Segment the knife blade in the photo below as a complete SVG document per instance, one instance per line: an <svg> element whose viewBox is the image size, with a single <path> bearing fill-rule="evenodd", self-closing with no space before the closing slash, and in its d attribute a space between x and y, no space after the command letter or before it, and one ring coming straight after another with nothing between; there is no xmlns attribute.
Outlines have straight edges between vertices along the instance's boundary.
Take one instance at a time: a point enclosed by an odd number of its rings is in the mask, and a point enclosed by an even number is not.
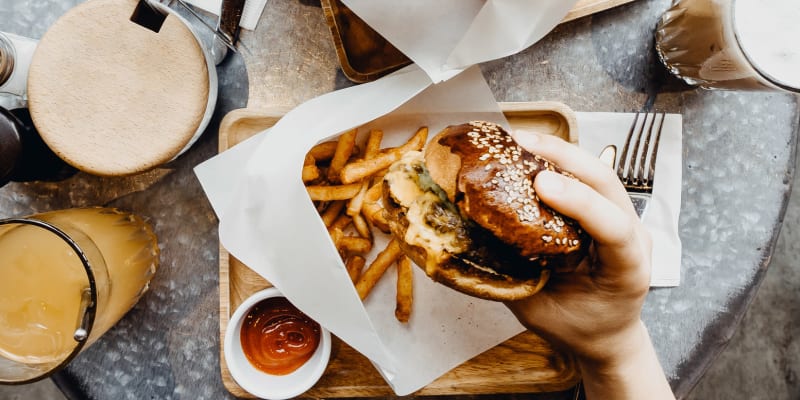
<svg viewBox="0 0 800 400"><path fill-rule="evenodd" d="M227 38L223 34L218 31L216 27L210 25L209 23L205 22L204 17L200 15L195 11L192 8L185 0L177 0L177 3L185 10L194 17L194 19L211 32L213 33L215 42L224 43L223 47L227 46L234 47L227 44ZM170 0L170 4L173 0ZM234 51L237 49L233 49Z"/></svg>
<svg viewBox="0 0 800 400"><path fill-rule="evenodd" d="M238 40L240 30L240 26L239 26L244 8L245 0L223 0L217 30L227 38L228 42L231 46L235 46Z"/></svg>

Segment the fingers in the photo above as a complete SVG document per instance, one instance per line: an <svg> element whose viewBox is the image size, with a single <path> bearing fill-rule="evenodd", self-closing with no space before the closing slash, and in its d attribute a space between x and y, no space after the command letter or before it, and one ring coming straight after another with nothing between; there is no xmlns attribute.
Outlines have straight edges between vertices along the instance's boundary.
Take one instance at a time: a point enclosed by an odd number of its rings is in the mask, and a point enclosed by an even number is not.
<svg viewBox="0 0 800 400"><path fill-rule="evenodd" d="M514 138L520 146L553 162L563 169L569 172L626 211L630 213L635 213L632 205L623 186L612 169L597 157L590 154L580 148L557 137L550 135L543 135L531 132L515 132Z"/></svg>
<svg viewBox="0 0 800 400"><path fill-rule="evenodd" d="M585 184L557 173L544 171L537 175L534 184L535 190L543 202L557 211L577 221L580 225L593 239L604 267L602 273L612 273L616 271L627 271L638 268L646 262L639 237L641 233L638 218L622 208Z"/></svg>

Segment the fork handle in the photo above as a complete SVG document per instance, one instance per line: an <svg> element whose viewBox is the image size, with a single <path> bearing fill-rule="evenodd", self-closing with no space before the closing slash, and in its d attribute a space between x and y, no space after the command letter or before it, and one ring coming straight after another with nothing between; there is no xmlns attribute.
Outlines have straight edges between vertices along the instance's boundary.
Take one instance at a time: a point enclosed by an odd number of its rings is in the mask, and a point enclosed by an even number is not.
<svg viewBox="0 0 800 400"><path fill-rule="evenodd" d="M628 193L631 201L637 214L641 219L644 214L647 210L651 199L651 194L633 193Z"/></svg>

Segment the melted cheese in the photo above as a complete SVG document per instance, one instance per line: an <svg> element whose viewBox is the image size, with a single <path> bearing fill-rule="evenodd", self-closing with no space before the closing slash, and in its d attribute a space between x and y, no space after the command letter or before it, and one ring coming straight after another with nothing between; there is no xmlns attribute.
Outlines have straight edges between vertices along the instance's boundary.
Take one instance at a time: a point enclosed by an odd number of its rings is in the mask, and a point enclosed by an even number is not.
<svg viewBox="0 0 800 400"><path fill-rule="evenodd" d="M394 164L388 171L384 178L391 188L392 197L406 210L406 217L409 223L404 239L406 243L424 248L427 252L429 266L437 264L447 259L450 254L457 254L466 250L454 231L446 232L436 230L427 222L426 218L439 204L444 202L441 196L436 194L429 188L423 190L420 186L421 180L426 179L426 187L432 184L429 177L425 176L427 172L424 168L423 156L421 152L410 152L403 157L400 162Z"/></svg>
<svg viewBox="0 0 800 400"><path fill-rule="evenodd" d="M425 216L429 213L431 208L437 203L441 201L439 197L429 192L421 194L409 207L406 216L409 222L409 226L406 232L404 239L407 243L429 249L429 258L432 249L433 255L438 255L440 261L446 258L447 254L461 253L464 250L455 244L458 242L455 232L438 232L431 227L425 220Z"/></svg>
<svg viewBox="0 0 800 400"><path fill-rule="evenodd" d="M419 180L415 177L419 174L415 171L414 166L419 166L424 162L422 152L414 151L405 154L400 161L393 164L386 173L384 179L390 185L392 195L395 200L404 207L408 207L418 197L424 193L416 182Z"/></svg>

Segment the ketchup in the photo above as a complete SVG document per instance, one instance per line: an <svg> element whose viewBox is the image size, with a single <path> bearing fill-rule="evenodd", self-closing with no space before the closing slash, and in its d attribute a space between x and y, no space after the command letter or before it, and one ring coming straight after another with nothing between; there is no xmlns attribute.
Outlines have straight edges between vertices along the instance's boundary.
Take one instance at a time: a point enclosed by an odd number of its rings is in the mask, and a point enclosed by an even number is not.
<svg viewBox="0 0 800 400"><path fill-rule="evenodd" d="M320 325L295 307L285 297L274 297L263 300L252 307L246 316L241 329L240 338L244 354L253 366L263 372L274 375L285 375L294 371L304 364L314 353L320 343Z"/></svg>

